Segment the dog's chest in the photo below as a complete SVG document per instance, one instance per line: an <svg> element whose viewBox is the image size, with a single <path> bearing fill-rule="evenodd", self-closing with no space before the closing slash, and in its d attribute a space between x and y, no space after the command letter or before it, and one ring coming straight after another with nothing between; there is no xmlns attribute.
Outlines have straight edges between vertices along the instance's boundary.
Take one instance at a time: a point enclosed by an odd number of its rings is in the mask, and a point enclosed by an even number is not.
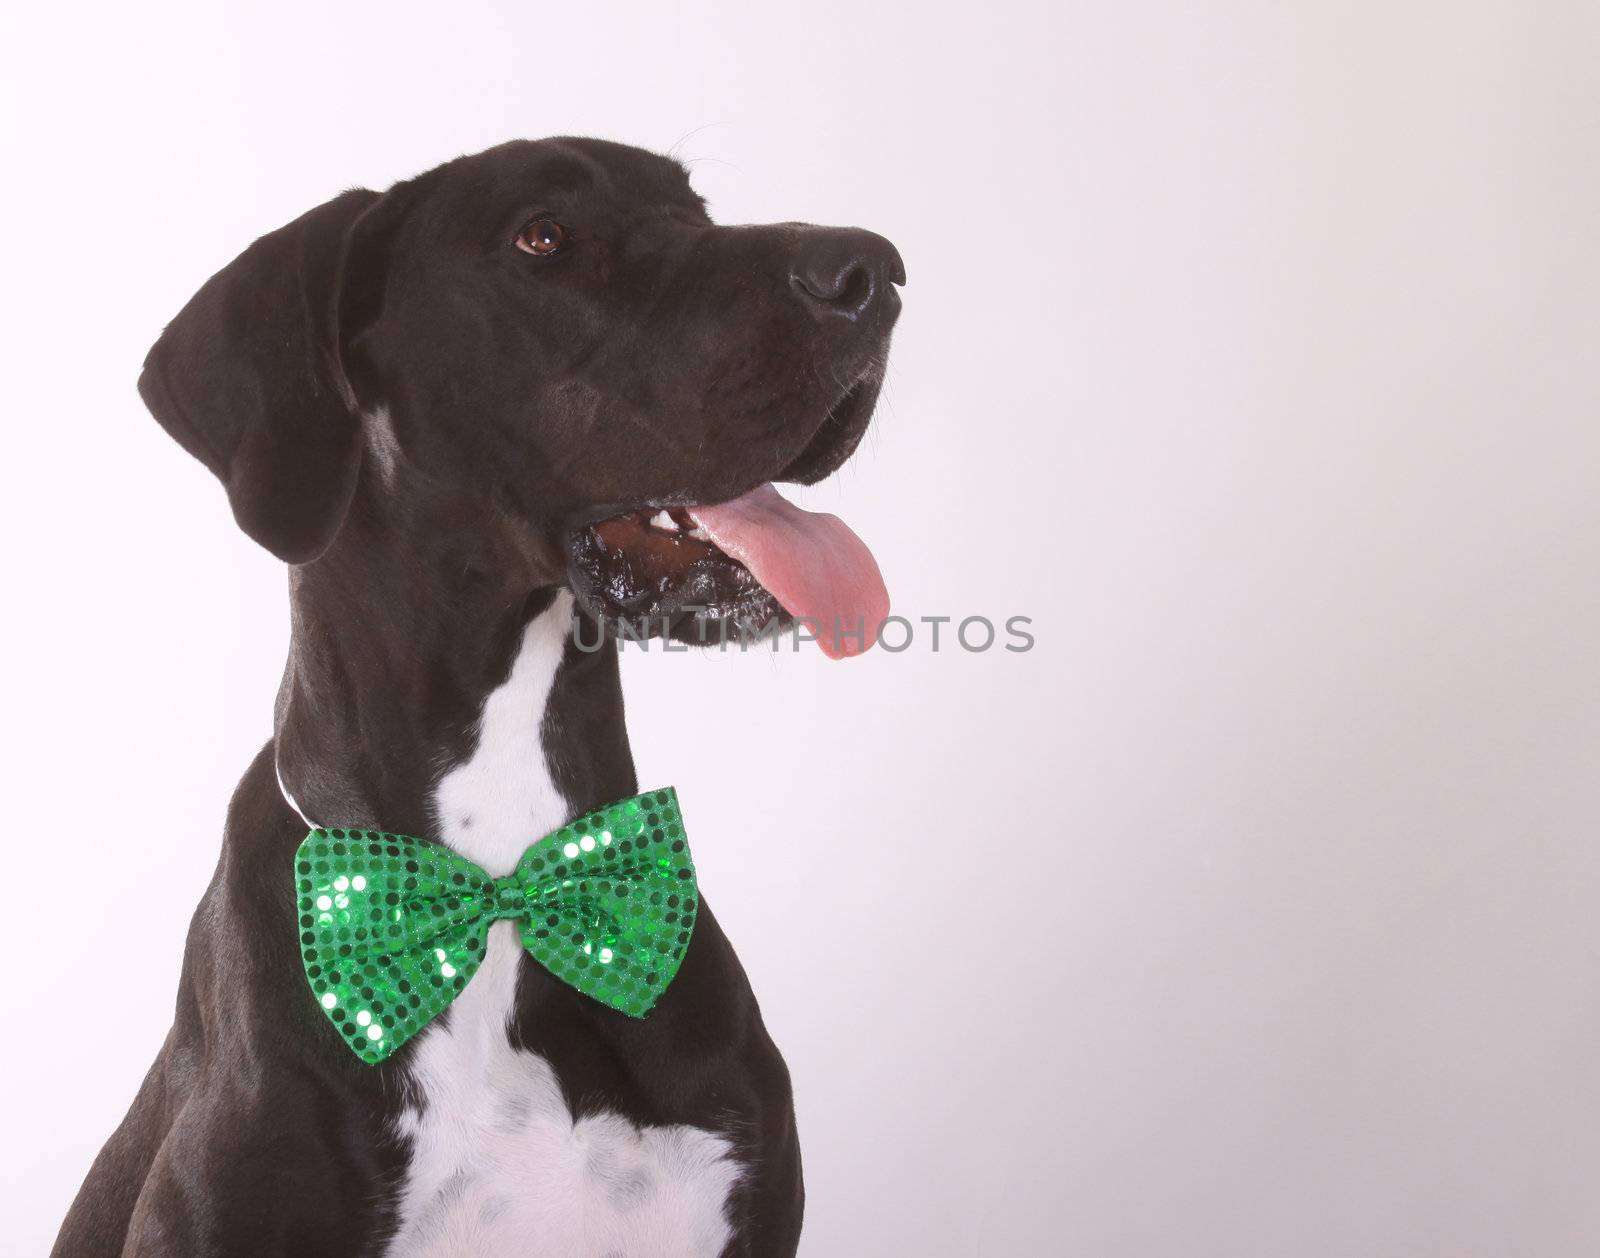
<svg viewBox="0 0 1600 1258"><path fill-rule="evenodd" d="M725 1137L690 1126L637 1127L617 1114L597 1114L573 1121L549 1062L511 1046L507 1035L522 954L514 922L493 924L483 965L452 1006L447 1022L422 1033L409 1066L423 1103L402 1113L397 1125L410 1142L410 1160L387 1258L515 1255L519 1258L716 1258L730 1238L723 1207L740 1171ZM541 735L545 706L565 645L571 598L564 593L529 626L509 679L486 700L475 752L441 780L435 800L444 841L497 876L507 873L530 841L567 821L569 809L551 778Z"/></svg>

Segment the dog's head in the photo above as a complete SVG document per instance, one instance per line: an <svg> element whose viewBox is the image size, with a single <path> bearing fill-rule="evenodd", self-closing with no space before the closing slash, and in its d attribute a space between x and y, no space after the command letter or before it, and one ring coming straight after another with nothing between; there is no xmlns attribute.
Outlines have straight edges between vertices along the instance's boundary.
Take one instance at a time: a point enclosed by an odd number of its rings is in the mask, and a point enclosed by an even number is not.
<svg viewBox="0 0 1600 1258"><path fill-rule="evenodd" d="M678 163L641 150L591 139L514 142L454 161L382 193L350 191L257 241L202 288L166 330L147 358L140 391L162 426L224 481L239 526L287 563L311 564L336 541L362 479L377 493L414 494L491 514L523 531L533 561L570 583L589 611L703 639L710 628L793 615L877 622L888 608L872 557L840 522L789 507L769 482L811 483L833 472L857 446L874 409L905 272L893 245L873 233L802 225L714 226Z"/></svg>

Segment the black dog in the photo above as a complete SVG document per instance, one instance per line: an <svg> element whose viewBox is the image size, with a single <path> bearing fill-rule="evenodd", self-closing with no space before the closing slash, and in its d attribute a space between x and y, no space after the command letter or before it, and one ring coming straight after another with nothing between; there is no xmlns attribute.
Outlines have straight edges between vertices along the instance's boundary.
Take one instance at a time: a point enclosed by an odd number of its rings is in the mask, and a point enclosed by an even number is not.
<svg viewBox="0 0 1600 1258"><path fill-rule="evenodd" d="M224 482L238 524L290 567L293 643L276 709L275 735L247 771L231 803L220 863L191 926L172 1031L127 1116L93 1165L55 1245L62 1258L228 1255L546 1255L558 1258L793 1254L804 1194L788 1076L729 943L703 907L680 972L647 1018L635 1021L564 984L522 952L512 922L496 922L481 969L446 1012L382 1065L363 1065L314 1002L299 955L292 858L309 822L430 836L500 876L532 841L591 808L636 793L613 641L585 650L625 617L693 642L785 615L882 615L883 590L869 555L839 522L789 508L767 482L815 482L842 464L862 437L876 399L904 273L894 247L866 231L799 226L714 227L676 162L592 139L518 142L450 163L381 194L352 190L258 241L201 288L152 349L139 387L161 425ZM828 640L834 655L870 645L870 627ZM715 801L684 801L691 822Z"/></svg>

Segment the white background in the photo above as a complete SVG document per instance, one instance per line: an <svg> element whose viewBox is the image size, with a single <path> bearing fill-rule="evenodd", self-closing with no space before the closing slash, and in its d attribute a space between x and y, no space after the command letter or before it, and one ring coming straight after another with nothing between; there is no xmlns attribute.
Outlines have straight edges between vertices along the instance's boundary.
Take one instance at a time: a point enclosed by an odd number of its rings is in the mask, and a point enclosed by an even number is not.
<svg viewBox="0 0 1600 1258"><path fill-rule="evenodd" d="M810 1199L805 1254L1576 1258L1600 1252L1600 483L1597 11L1584 1L847 6L279 3L30 7L6 19L5 376L6 896L0 1250L39 1254L168 1027L187 916L211 873L228 793L264 737L287 638L283 571L233 530L220 488L144 414L133 389L143 351L198 284L254 237L352 184L376 186L512 136L586 132L682 152L723 222L798 218L872 226L900 244L911 274L885 405L858 459L804 501L843 513L873 545L904 615L1032 615L1038 647L1027 655L914 649L857 660L631 656L625 678L642 781L677 783L691 811L706 890L747 966L796 1081Z"/></svg>

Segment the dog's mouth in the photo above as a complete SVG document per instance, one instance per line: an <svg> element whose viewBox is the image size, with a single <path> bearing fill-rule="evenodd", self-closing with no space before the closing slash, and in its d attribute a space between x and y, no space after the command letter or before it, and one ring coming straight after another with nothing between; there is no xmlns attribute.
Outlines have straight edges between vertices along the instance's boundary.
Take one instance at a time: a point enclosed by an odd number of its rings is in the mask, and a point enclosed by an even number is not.
<svg viewBox="0 0 1600 1258"><path fill-rule="evenodd" d="M770 479L722 503L653 502L594 521L574 531L569 543L573 583L582 605L618 635L645 637L659 635L705 644L750 639L803 620L826 654L839 659L868 650L889 610L888 594L874 557L858 536L837 516L805 511L783 498ZM808 445L772 479L812 483L831 473L849 457L869 422L877 391L875 383L858 383L833 407Z"/></svg>

